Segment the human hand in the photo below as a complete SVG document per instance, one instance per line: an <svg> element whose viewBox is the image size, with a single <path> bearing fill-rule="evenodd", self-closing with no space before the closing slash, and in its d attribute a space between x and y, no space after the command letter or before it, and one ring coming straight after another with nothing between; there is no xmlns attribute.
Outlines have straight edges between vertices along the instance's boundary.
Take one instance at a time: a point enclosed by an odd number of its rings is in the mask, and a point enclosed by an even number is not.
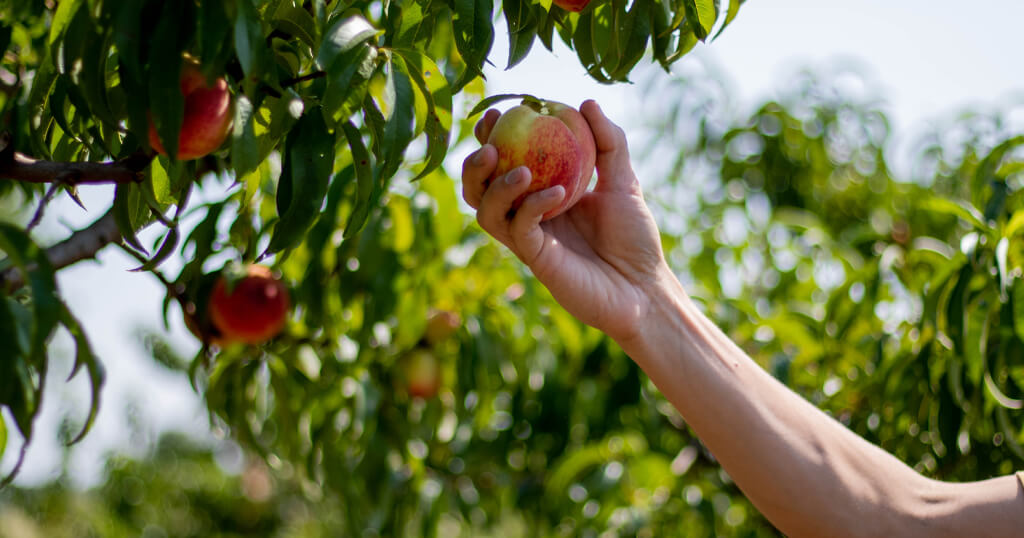
<svg viewBox="0 0 1024 538"><path fill-rule="evenodd" d="M530 171L524 167L514 169L502 177L489 180L497 163L497 150L485 142L500 114L490 109L476 125L475 134L483 146L464 161L462 174L464 199L477 211L477 219L483 229L504 244L525 263L565 309L580 320L601 330L619 342L636 336L648 311L654 287L672 277L663 256L658 230L644 199L630 160L624 131L608 119L595 101L587 100L579 109L593 132L597 150L596 164L598 179L595 189L588 192L568 211L550 220L541 222L542 215L559 204L566 192L559 186L531 194L515 212L511 211L513 202L530 185Z"/></svg>

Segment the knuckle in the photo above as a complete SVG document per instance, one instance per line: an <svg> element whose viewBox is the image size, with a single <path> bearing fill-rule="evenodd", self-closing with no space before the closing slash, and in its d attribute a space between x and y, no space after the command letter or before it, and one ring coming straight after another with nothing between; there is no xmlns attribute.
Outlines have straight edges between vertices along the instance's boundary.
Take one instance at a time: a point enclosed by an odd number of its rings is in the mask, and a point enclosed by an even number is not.
<svg viewBox="0 0 1024 538"><path fill-rule="evenodd" d="M625 132L621 127L617 125L613 125L613 136L618 146L619 145L625 145L626 141L626 136Z"/></svg>

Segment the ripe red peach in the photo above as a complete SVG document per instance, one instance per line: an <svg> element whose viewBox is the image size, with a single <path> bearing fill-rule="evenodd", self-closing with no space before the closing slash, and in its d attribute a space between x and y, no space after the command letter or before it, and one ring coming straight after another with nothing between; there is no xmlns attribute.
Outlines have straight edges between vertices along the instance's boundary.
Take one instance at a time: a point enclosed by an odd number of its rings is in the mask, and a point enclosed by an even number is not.
<svg viewBox="0 0 1024 538"><path fill-rule="evenodd" d="M238 342L250 344L260 344L274 337L284 328L290 307L290 299L288 291L284 284L272 274L270 269L264 266L250 265L246 271L246 275L231 286L223 276L218 279L215 285L208 305L210 319L215 328L220 332L220 339L225 342Z"/></svg>
<svg viewBox="0 0 1024 538"><path fill-rule="evenodd" d="M585 192L593 174L596 158L596 148L593 135L586 120L576 109L558 102L527 99L521 104L503 113L494 125L487 141L497 149L498 162L491 181L520 166L525 166L530 170L532 179L527 191L514 202L513 209L518 208L529 194L559 185L565 189L565 195L560 205L544 214L542 220L548 220L564 212L574 205Z"/></svg>
<svg viewBox="0 0 1024 538"><path fill-rule="evenodd" d="M217 78L211 87L197 65L191 62L186 62L183 67L180 82L181 92L184 98L183 120L180 131L177 156L178 160L190 160L202 157L216 150L225 140L231 127L232 117L231 95L225 78ZM161 155L167 154L154 125L150 122L148 133L150 146Z"/></svg>
<svg viewBox="0 0 1024 538"><path fill-rule="evenodd" d="M558 6L566 10L574 12L581 12L590 2L590 0L554 0L553 3Z"/></svg>

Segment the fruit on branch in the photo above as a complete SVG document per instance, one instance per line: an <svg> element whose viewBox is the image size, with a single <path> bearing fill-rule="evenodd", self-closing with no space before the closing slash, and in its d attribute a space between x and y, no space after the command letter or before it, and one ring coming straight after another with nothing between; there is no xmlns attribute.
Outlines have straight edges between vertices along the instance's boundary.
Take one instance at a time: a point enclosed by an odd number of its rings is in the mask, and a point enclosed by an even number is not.
<svg viewBox="0 0 1024 538"><path fill-rule="evenodd" d="M183 119L179 136L177 160L190 160L202 157L216 150L225 140L231 127L232 117L231 97L226 80L222 78L216 79L211 87L197 65L191 61L186 61L183 67L180 82L181 92L184 99ZM160 139L154 124L150 121L148 132L150 146L161 155L168 155Z"/></svg>
<svg viewBox="0 0 1024 538"><path fill-rule="evenodd" d="M188 307L183 309L183 317L186 328L199 340L202 342L221 346L225 344L219 330L207 319L200 318L195 310L195 304L188 303Z"/></svg>
<svg viewBox="0 0 1024 538"><path fill-rule="evenodd" d="M220 334L220 339L225 342L237 342L251 344L260 344L274 337L284 328L290 307L290 298L287 288L266 266L251 265L246 268L245 275L232 283L222 275L216 282L208 304L209 317L213 325Z"/></svg>
<svg viewBox="0 0 1024 538"><path fill-rule="evenodd" d="M433 352L427 348L417 347L402 357L401 364L407 390L410 396L428 399L436 395L441 385L441 371L439 363Z"/></svg>
<svg viewBox="0 0 1024 538"><path fill-rule="evenodd" d="M580 12L589 4L591 0L554 0L553 3L558 6L568 11L576 12Z"/></svg>
<svg viewBox="0 0 1024 538"><path fill-rule="evenodd" d="M461 318L457 313L444 310L438 310L433 313L428 320L424 338L429 345L435 345L447 339L458 329L461 324Z"/></svg>
<svg viewBox="0 0 1024 538"><path fill-rule="evenodd" d="M492 180L520 166L525 166L530 170L532 179L527 191L514 202L513 209L517 209L529 194L559 185L565 189L565 195L560 205L544 214L542 220L547 220L560 214L572 207L586 191L594 170L596 157L596 148L593 136L586 119L575 109L565 104L527 98L522 104L507 111L498 118L487 140L497 149L498 163L492 176Z"/></svg>

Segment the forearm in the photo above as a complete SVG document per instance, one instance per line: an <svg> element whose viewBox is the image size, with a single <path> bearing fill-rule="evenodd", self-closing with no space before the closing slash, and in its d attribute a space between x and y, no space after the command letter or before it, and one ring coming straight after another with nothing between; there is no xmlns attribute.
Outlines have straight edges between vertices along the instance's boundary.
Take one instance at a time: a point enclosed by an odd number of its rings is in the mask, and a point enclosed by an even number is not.
<svg viewBox="0 0 1024 538"><path fill-rule="evenodd" d="M890 535L898 528L901 535L929 533L930 519L919 517L917 500L926 497L937 483L926 479L889 454L857 436L770 376L697 310L673 276L665 274L654 293L644 332L620 345L633 357L680 413L755 506L781 530L792 536Z"/></svg>

